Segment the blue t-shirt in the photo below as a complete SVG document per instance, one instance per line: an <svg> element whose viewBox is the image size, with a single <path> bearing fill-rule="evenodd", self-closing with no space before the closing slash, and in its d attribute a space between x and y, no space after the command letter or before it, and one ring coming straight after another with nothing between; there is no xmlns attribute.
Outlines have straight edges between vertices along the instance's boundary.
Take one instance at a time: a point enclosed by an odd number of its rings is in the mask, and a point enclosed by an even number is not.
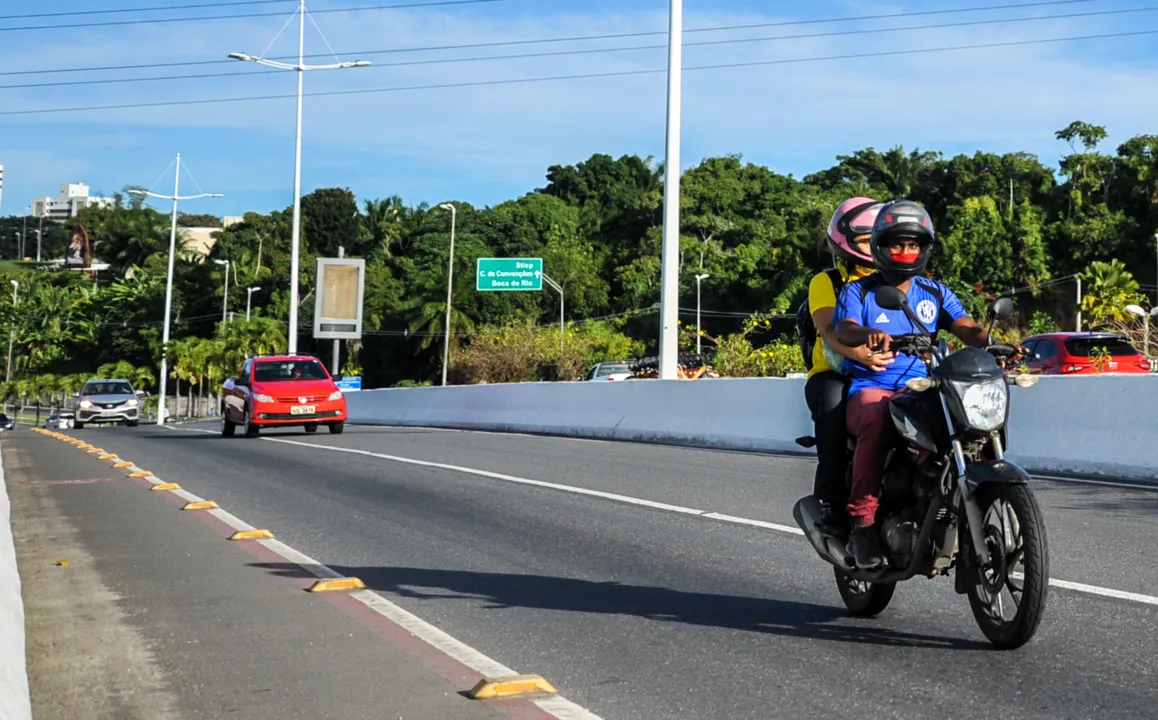
<svg viewBox="0 0 1158 720"><path fill-rule="evenodd" d="M849 318L864 327L881 330L893 336L919 332L902 310L886 310L877 305L875 291L883 282L878 273L844 286L838 298L833 320L834 324ZM958 297L944 284L927 278L914 278L907 292L908 303L927 330L931 332L948 328L953 322L967 314ZM886 370L877 372L851 360L844 360L843 372L851 378L850 396L866 388L901 389L908 380L927 376L927 367L918 357L897 354Z"/></svg>

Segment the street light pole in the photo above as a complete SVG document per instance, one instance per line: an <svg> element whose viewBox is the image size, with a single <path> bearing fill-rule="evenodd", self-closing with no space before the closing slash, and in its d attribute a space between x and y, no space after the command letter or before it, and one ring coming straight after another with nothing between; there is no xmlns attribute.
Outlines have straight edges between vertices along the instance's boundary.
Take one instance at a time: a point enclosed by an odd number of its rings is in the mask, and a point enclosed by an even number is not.
<svg viewBox="0 0 1158 720"><path fill-rule="evenodd" d="M450 210L452 217L448 269L446 314L444 332L444 346L441 385L446 387L449 357L449 348L451 332L451 318L453 271L456 223L456 206L451 203L444 203L439 208Z"/></svg>
<svg viewBox="0 0 1158 720"><path fill-rule="evenodd" d="M230 53L228 57L235 60L250 61L277 69L292 70L297 73L294 199L292 220L290 296L288 354L296 354L297 348L299 292L300 231L301 223L301 179L303 76L305 71L314 70L340 69L370 66L370 61L341 62L325 65L305 65L304 60L304 26L306 11L305 0L299 0L298 10L299 22L298 64L289 64L248 55L243 53Z"/></svg>
<svg viewBox="0 0 1158 720"><path fill-rule="evenodd" d="M673 379L677 378L680 227L679 197L680 190L681 91L682 87L682 0L670 0L666 154L664 174L664 188L661 275L661 320L659 350L659 379Z"/></svg>
<svg viewBox="0 0 1158 720"><path fill-rule="evenodd" d="M9 332L9 344L7 361L6 378L5 383L9 382L11 378L11 370L13 346L14 334L14 322L11 322ZM18 289L19 283L15 280L9 280L13 287L13 315L15 318L15 309L18 299Z"/></svg>
<svg viewBox="0 0 1158 720"><path fill-rule="evenodd" d="M227 322L228 314L227 310L228 304L229 272L230 266L230 262L228 259L224 260L218 259L213 262L219 265L224 265L225 269L225 280L223 294L223 323Z"/></svg>
<svg viewBox="0 0 1158 720"><path fill-rule="evenodd" d="M179 152L176 159L174 190L173 195L169 196L160 195L149 191L134 189L127 191L131 194L172 200L171 232L170 236L162 344L162 353L160 367L158 412L157 425L164 425L167 412L166 400L167 386L167 357L170 334L170 320L172 303L173 283L179 201L223 196L217 193L202 193L185 197L179 195L179 182L181 163L181 157Z"/></svg>
<svg viewBox="0 0 1158 720"><path fill-rule="evenodd" d="M1149 311L1147 311L1137 304L1131 304L1126 306L1126 310L1131 313L1142 318L1144 322L1143 355L1149 358L1149 321L1151 316L1158 317L1158 305Z"/></svg>
<svg viewBox="0 0 1158 720"><path fill-rule="evenodd" d="M247 288L247 306L246 317L247 323L250 319L251 301L253 291L254 292L262 289L258 286L255 286Z"/></svg>
<svg viewBox="0 0 1158 720"><path fill-rule="evenodd" d="M541 275L544 282L557 291L560 295L560 352L562 356L564 350L565 332L564 307L565 303L565 295L563 287L548 277L544 271Z"/></svg>
<svg viewBox="0 0 1158 720"><path fill-rule="evenodd" d="M699 356L701 352L701 338L702 334L701 323L701 281L710 277L710 274L697 274L695 277L697 289L696 331L697 332L696 341L696 352Z"/></svg>

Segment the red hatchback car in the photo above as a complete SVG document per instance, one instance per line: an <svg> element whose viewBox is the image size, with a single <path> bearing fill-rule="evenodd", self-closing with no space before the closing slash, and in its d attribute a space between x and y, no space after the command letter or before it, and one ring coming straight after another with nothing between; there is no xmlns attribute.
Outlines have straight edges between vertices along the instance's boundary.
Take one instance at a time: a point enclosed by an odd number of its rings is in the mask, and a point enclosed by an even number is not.
<svg viewBox="0 0 1158 720"><path fill-rule="evenodd" d="M1073 375L1094 374L1100 372L1094 361L1100 356L1105 358L1100 373L1149 373L1151 369L1150 361L1123 336L1111 333L1081 332L1059 332L1030 337L1022 343L1030 351L1025 364L1032 373Z"/></svg>
<svg viewBox="0 0 1158 720"><path fill-rule="evenodd" d="M237 426L244 426L245 437L257 437L261 428L302 426L308 432L317 432L319 425L326 425L333 434L342 433L347 415L346 400L322 363L312 356L302 355L258 356L246 361L240 375L228 379L222 387L221 434L225 437L232 437Z"/></svg>

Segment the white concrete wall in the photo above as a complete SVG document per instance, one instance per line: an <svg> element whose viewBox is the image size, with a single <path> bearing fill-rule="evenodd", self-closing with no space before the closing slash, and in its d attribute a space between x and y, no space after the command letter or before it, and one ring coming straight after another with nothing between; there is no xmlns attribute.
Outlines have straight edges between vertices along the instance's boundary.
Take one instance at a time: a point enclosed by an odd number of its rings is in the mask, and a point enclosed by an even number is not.
<svg viewBox="0 0 1158 720"><path fill-rule="evenodd" d="M813 431L803 396L804 380L763 378L684 381L651 380L597 383L530 383L394 389L354 392L347 395L351 423L501 430L674 443L747 450L800 451L793 439ZM1154 450L1158 411L1158 376L1044 377L1034 389L1012 388L1008 458L1037 471L1094 474L1150 479L1158 473L1158 453Z"/></svg>
<svg viewBox="0 0 1158 720"><path fill-rule="evenodd" d="M20 577L17 567L10 518L10 504L4 477L2 458L0 461L0 720L31 720L31 710L26 666L25 645L25 622Z"/></svg>

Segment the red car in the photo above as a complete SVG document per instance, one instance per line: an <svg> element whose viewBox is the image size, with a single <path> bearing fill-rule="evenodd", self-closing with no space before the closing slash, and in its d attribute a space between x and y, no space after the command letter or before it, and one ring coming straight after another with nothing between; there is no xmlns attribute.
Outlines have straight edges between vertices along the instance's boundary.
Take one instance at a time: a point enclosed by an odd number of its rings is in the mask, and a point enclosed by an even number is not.
<svg viewBox="0 0 1158 720"><path fill-rule="evenodd" d="M301 426L308 432L317 432L319 425L326 425L333 434L343 433L347 412L346 400L321 362L309 355L256 356L246 361L240 375L228 379L222 387L221 432L223 437L232 437L237 426L244 426L245 437L256 437L262 428Z"/></svg>
<svg viewBox="0 0 1158 720"><path fill-rule="evenodd" d="M1123 336L1111 333L1083 332L1059 332L1030 337L1022 343L1030 352L1025 364L1030 372L1045 374L1086 375L1100 372L1094 362L1100 354L1105 358L1100 373L1149 373L1151 369L1150 361Z"/></svg>

